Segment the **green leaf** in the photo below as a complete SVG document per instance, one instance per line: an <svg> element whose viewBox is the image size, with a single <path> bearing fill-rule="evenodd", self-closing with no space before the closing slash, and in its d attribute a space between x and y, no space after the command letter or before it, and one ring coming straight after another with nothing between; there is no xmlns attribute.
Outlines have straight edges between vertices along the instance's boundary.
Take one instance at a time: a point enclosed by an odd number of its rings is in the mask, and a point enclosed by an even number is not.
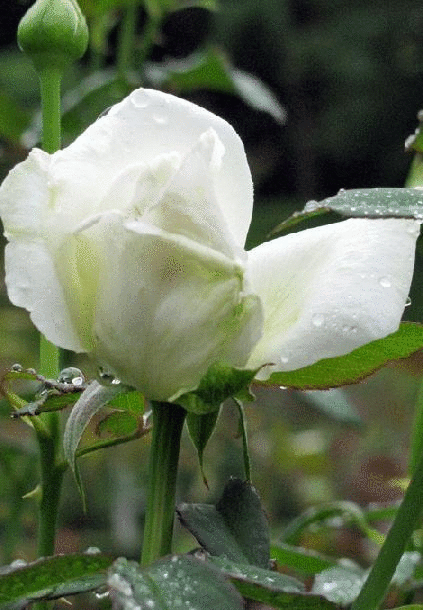
<svg viewBox="0 0 423 610"><path fill-rule="evenodd" d="M312 588L312 592L323 596L327 599L341 606L349 606L357 597L363 585L366 578L366 573L361 568L351 569L337 566L324 571L316 576L315 581Z"/></svg>
<svg viewBox="0 0 423 610"><path fill-rule="evenodd" d="M155 563L145 569L141 569L138 563L121 558L115 562L109 572L108 582L114 610L128 610L132 608L153 608L157 610L173 610L177 608L184 608L188 610L243 610L243 600L236 591L224 578L219 571L207 563L193 557L185 556L174 556Z"/></svg>
<svg viewBox="0 0 423 610"><path fill-rule="evenodd" d="M133 434L137 430L139 423L138 418L131 413L122 411L115 411L108 414L97 424L97 432L100 434L110 434L116 437L128 436Z"/></svg>
<svg viewBox="0 0 423 610"><path fill-rule="evenodd" d="M104 406L110 402L117 394L127 391L127 387L120 384L113 384L105 386L96 381L92 381L86 388L73 408L69 417L66 423L63 440L64 455L70 466L74 475L83 500L84 500L80 476L76 466L76 452L84 431L92 417Z"/></svg>
<svg viewBox="0 0 423 610"><path fill-rule="evenodd" d="M110 401L111 406L117 409L125 410L138 416L144 415L145 409L145 400L142 394L138 391L130 391L123 393L119 394Z"/></svg>
<svg viewBox="0 0 423 610"><path fill-rule="evenodd" d="M209 562L218 567L230 579L233 584L244 597L278 608L301 609L335 610L335 606L322 597L307 594L303 584L290 576L244 564L236 564L225 559L209 557Z"/></svg>
<svg viewBox="0 0 423 610"><path fill-rule="evenodd" d="M271 558L277 561L280 566L287 567L302 573L309 575L313 575L336 565L336 561L311 550L282 543L271 546L270 552Z"/></svg>
<svg viewBox="0 0 423 610"><path fill-rule="evenodd" d="M203 457L205 448L215 428L220 411L218 410L210 413L199 415L189 412L186 419L189 433L191 439L197 452L200 467L204 483L208 486L203 467Z"/></svg>
<svg viewBox="0 0 423 610"><path fill-rule="evenodd" d="M270 234L273 235L288 231L300 223L316 216L334 212L342 216L362 218L413 218L419 220L423 220L423 193L421 189L407 188L375 188L371 189L363 189L341 190L337 195L325 199L319 202L315 201L308 202L302 212L297 212L285 221L279 224Z"/></svg>
<svg viewBox="0 0 423 610"><path fill-rule="evenodd" d="M181 396L176 399L177 403L188 411L199 415L209 413L218 410L221 405L226 399L242 394L244 398L246 390L251 383L257 371L234 369L236 368L217 364L210 367L206 374L202 379L197 389Z"/></svg>
<svg viewBox="0 0 423 610"><path fill-rule="evenodd" d="M96 553L87 553L83 554L73 554L44 558L15 569L0 574L0 610L4 610L14 603L28 603L33 600L44 599L53 599L82 592L93 590L106 583L106 570L112 563L112 559L108 556Z"/></svg>
<svg viewBox="0 0 423 610"><path fill-rule="evenodd" d="M177 514L181 522L194 536L203 548L212 555L220 556L235 562L255 565L264 568L268 568L270 555L270 548L268 524L262 510L258 494L251 484L237 479L231 479L226 486L222 497L215 506L204 504L181 504L177 509Z"/></svg>
<svg viewBox="0 0 423 610"><path fill-rule="evenodd" d="M322 390L355 383L370 375L391 361L408 357L423 347L423 325L405 322L401 324L398 331L382 339L374 341L359 348L346 355L335 358L321 360L313 365L292 371L273 373L268 380L255 382L264 385L277 385L302 390Z"/></svg>
<svg viewBox="0 0 423 610"><path fill-rule="evenodd" d="M155 65L151 64L147 70L148 75L155 85L173 91L184 93L199 89L219 91L239 96L245 103L251 107L269 114L279 123L284 123L286 119L286 112L268 86L257 77L249 73L233 68L223 53L210 45L206 50L195 54L187 59L169 62L168 64Z"/></svg>

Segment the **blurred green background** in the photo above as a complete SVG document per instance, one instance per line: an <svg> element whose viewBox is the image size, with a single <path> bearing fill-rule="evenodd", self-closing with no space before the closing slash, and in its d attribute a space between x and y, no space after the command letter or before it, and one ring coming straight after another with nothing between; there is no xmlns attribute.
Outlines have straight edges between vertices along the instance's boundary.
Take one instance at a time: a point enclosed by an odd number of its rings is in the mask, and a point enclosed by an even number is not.
<svg viewBox="0 0 423 610"><path fill-rule="evenodd" d="M138 85L160 87L202 104L231 122L243 139L255 182L255 211L248 247L263 241L270 229L311 198L320 199L346 187L403 186L412 156L404 154L404 141L417 125L416 115L423 103L423 6L420 0L349 1L343 0L233 0L184 2L168 0L157 1L162 17L151 29L151 14L142 3L119 0L80 0L91 30L91 47L84 59L65 73L63 92L63 140L66 145L104 110ZM254 481L262 497L276 538L288 520L310 505L342 498L361 503L393 501L402 494L395 481L405 476L411 422L422 370L422 358L418 355L408 361L394 363L364 383L337 393L304 394L278 389L257 389L257 402L247 405ZM89 509L84 515L73 480L67 476L60 520L58 551L84 549L91 544L116 554L138 557L145 499L146 465L149 439L85 458L82 468ZM39 142L39 103L37 78L28 59L19 52L15 39L16 25L32 2L16 0L2 4L0 23L0 179ZM36 444L27 425L10 419L10 407L3 401L0 405L0 563L35 556L35 501L21 498L36 485ZM205 467L210 489L205 488L189 439L183 445L179 496L184 501L214 501L219 495L228 476L242 476L242 455L235 407L227 404L206 453ZM0 299L0 366L3 371L17 361L26 367L38 367L38 337L25 312L9 305L2 276ZM334 524L334 528L313 530L303 543L327 553L353 557L366 564L377 551L352 528ZM419 249L409 319L423 320L420 294L423 268ZM129 60L121 54L124 23L135 34ZM193 540L179 532L177 543L182 551L194 546ZM73 359L89 375L94 373L87 361Z"/></svg>

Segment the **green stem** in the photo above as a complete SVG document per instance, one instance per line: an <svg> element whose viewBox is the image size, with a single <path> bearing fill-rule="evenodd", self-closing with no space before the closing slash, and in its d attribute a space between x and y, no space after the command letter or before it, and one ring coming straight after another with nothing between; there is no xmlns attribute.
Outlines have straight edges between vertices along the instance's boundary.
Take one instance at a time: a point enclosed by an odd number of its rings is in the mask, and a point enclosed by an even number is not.
<svg viewBox="0 0 423 610"><path fill-rule="evenodd" d="M120 26L117 56L117 68L118 74L123 80L126 74L132 67L132 62L136 29L137 7L136 3L134 2L128 5L126 9Z"/></svg>
<svg viewBox="0 0 423 610"><path fill-rule="evenodd" d="M175 404L152 402L153 418L152 443L150 452L149 473L149 492L147 505L141 563L146 566L161 557L170 553L172 539L175 508L175 494L181 436L186 412L182 407Z"/></svg>
<svg viewBox="0 0 423 610"><path fill-rule="evenodd" d="M421 516L423 505L423 453L422 453L415 468L414 475L407 489L392 526L390 530L368 577L358 597L352 605L351 610L377 610L383 601L396 568L406 548L408 540L416 527Z"/></svg>
<svg viewBox="0 0 423 610"><path fill-rule="evenodd" d="M45 413L40 416L45 429L44 433L37 432L40 456L41 484L42 493L39 508L38 556L54 555L56 525L63 473L60 463L61 450L60 445L60 422L58 413ZM53 153L60 149L61 141L61 100L60 96L62 72L55 68L45 68L39 72L41 99L42 125L42 148L49 153ZM57 379L60 369L60 350L44 337L40 336L40 373L48 378Z"/></svg>
<svg viewBox="0 0 423 610"><path fill-rule="evenodd" d="M61 143L61 102L60 95L62 72L56 68L46 68L39 72L41 99L42 123L42 149L49 153L53 153L60 149Z"/></svg>
<svg viewBox="0 0 423 610"><path fill-rule="evenodd" d="M412 475L417 465L420 456L423 455L423 382L420 382L415 408L415 412L412 433L409 463L409 468L408 468L410 476Z"/></svg>

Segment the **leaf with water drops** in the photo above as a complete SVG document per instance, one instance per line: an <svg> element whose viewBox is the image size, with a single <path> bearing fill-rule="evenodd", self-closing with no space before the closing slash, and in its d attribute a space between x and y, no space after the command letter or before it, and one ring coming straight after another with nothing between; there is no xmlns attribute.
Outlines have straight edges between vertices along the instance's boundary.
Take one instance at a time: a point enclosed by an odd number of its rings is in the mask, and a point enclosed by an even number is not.
<svg viewBox="0 0 423 610"><path fill-rule="evenodd" d="M254 382L262 385L281 386L301 390L323 390L355 383L370 375L391 361L406 358L419 350L423 348L423 325L405 322L401 324L398 331L382 339L371 342L343 356L327 359L323 359L310 366L291 371L273 373L268 380Z"/></svg>
<svg viewBox="0 0 423 610"><path fill-rule="evenodd" d="M295 578L279 573L249 565L234 563L222 558L210 557L209 562L219 567L223 574L228 577L241 594L245 597L268 605L275 608L289 608L289 610L335 610L334 604L319 595L306 594L304 585Z"/></svg>
<svg viewBox="0 0 423 610"><path fill-rule="evenodd" d="M69 595L96 589L106 583L106 571L112 563L112 558L99 553L86 551L86 553L73 554L44 558L28 564L12 565L2 569L0 575L0 610L5 610L12 607L12 604L22 603L26 606L31 601L43 599L54 599Z"/></svg>
<svg viewBox="0 0 423 610"><path fill-rule="evenodd" d="M309 201L302 212L297 212L272 230L271 235L285 233L298 225L315 217L333 212L344 217L367 218L407 218L419 220L423 220L423 190L418 188L374 188L372 189L364 189L340 190L337 195L319 201Z"/></svg>
<svg viewBox="0 0 423 610"><path fill-rule="evenodd" d="M284 543L278 543L271 546L271 558L276 561L279 565L290 568L303 574L313 575L336 565L336 560L322 555L316 551Z"/></svg>
<svg viewBox="0 0 423 610"><path fill-rule="evenodd" d="M324 571L317 575L312 588L312 592L323 596L327 599L343 607L348 606L356 599L366 579L366 572L358 567L351 569L343 567L335 567Z"/></svg>
<svg viewBox="0 0 423 610"><path fill-rule="evenodd" d="M212 555L221 556L235 562L254 565L264 568L268 568L270 556L270 545L268 523L261 507L260 500L256 491L250 483L236 479L232 479L227 483L222 497L215 506L206 504L182 504L178 506L177 513L181 522L193 535L204 549Z"/></svg>
<svg viewBox="0 0 423 610"><path fill-rule="evenodd" d="M136 562L120 558L113 565L109 571L108 583L113 610L177 610L182 607L186 610L243 610L243 602L241 597L216 568L201 560L190 556L171 556L142 569Z"/></svg>

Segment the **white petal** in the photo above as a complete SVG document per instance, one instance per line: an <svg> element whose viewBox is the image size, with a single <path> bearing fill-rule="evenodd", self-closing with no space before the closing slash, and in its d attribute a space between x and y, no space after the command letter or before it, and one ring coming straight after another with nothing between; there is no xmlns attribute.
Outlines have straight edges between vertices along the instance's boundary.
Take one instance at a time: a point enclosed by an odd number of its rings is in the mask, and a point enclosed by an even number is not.
<svg viewBox="0 0 423 610"><path fill-rule="evenodd" d="M251 219L252 207L252 181L242 142L233 129L227 122L208 111L184 100L158 91L139 89L112 108L106 116L100 118L67 148L54 154L50 175L50 182L56 193L55 205L78 224L86 217L88 209L93 214L113 209L120 209L127 204L124 198L119 198L122 203L106 196L119 176L128 171L128 167L151 163L156 157L170 153L185 157L198 141L203 133L212 127L223 145L221 169L217 172L215 185L217 202L233 237L241 247L244 243Z"/></svg>
<svg viewBox="0 0 423 610"><path fill-rule="evenodd" d="M209 128L200 138L194 149L187 154L178 170L166 186L159 202L148 210L142 217L142 221L153 225L173 234L184 236L208 247L216 250L232 258L238 256L245 260L244 252L233 239L229 231L223 214L217 200L216 191L216 184L219 171L221 167L221 159L223 152L223 146L214 130Z"/></svg>
<svg viewBox="0 0 423 610"><path fill-rule="evenodd" d="M254 349L248 364L251 368L272 362L273 367L266 367L261 374L262 378L276 370L292 370L309 365L321 359L343 355L366 343L383 337L397 330L403 312L413 273L415 243L420 226L413 221L390 219L373 220L363 219L351 219L346 221L292 234L261 245L249 253L248 274L253 291L261 297L264 313L263 336Z"/></svg>
<svg viewBox="0 0 423 610"><path fill-rule="evenodd" d="M11 242L6 246L5 255L6 280L10 301L16 305L27 309L34 324L51 342L61 347L77 352L86 351L86 347L82 343L77 333L70 315L62 286L50 252L42 242L20 240Z"/></svg>
<svg viewBox="0 0 423 610"><path fill-rule="evenodd" d="M111 369L123 380L137 387L152 399L167 400L185 391L195 388L211 364L218 361L235 366L243 366L257 338L257 329L260 325L260 303L256 297L244 297L243 292L242 270L228 258L210 249L205 248L183 237L176 237L135 221L124 224L119 216L110 214L86 231L90 240L96 239L96 233L107 249L109 263L101 270L94 326L97 359Z"/></svg>
<svg viewBox="0 0 423 610"><path fill-rule="evenodd" d="M38 233L42 230L45 217L50 212L48 204L50 199L48 180L48 172L51 156L37 148L29 153L28 157L24 162L17 165L11 170L2 184L0 191L0 214L5 230L6 237L11 238L15 233L22 234Z"/></svg>

